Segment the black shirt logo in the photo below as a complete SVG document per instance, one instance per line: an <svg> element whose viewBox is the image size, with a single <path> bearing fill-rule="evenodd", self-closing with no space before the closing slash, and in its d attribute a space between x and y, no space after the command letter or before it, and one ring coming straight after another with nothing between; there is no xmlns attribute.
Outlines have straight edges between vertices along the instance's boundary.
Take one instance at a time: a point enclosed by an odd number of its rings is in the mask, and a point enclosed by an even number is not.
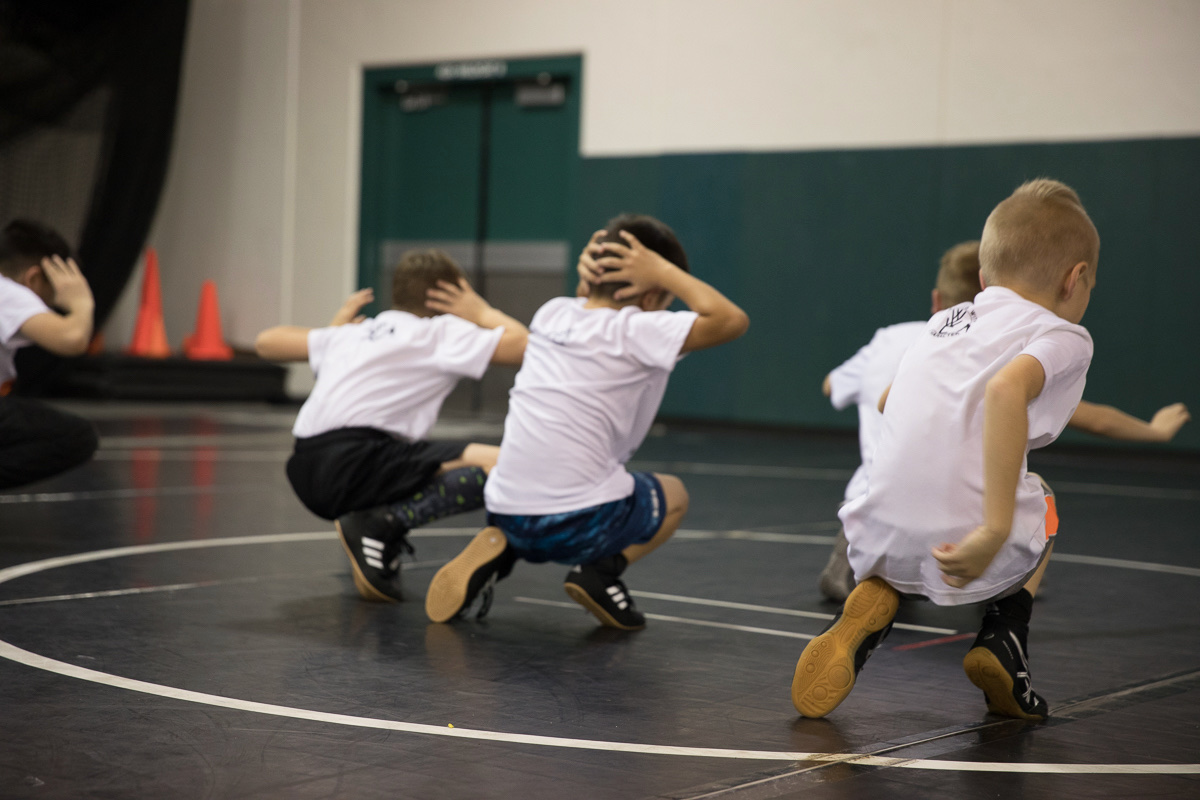
<svg viewBox="0 0 1200 800"><path fill-rule="evenodd" d="M372 319L362 323L367 340L373 342L395 333L395 328L393 324L384 322L376 319Z"/></svg>
<svg viewBox="0 0 1200 800"><path fill-rule="evenodd" d="M978 318L971 304L964 304L952 308L947 311L942 325L932 334L937 337L952 337L966 332Z"/></svg>

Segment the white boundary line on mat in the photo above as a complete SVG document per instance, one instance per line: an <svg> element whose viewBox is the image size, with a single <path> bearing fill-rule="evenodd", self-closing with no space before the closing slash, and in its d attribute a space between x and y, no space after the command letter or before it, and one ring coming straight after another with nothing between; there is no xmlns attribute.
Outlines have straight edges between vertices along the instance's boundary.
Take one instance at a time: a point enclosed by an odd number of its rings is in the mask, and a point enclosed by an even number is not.
<svg viewBox="0 0 1200 800"><path fill-rule="evenodd" d="M331 724L482 741L623 753L767 761L851 763L866 766L952 771L1075 774L1200 774L1200 764L1084 764L972 762L898 758L848 753L822 753L694 747L558 737L463 728L400 721L330 713L209 694L119 676L63 662L19 648L0 639L0 658L71 678L150 695L234 710ZM147 554L216 547L247 546L332 539L330 532L276 534L151 544L114 548L31 562L0 570L0 584L31 574L72 565Z"/></svg>

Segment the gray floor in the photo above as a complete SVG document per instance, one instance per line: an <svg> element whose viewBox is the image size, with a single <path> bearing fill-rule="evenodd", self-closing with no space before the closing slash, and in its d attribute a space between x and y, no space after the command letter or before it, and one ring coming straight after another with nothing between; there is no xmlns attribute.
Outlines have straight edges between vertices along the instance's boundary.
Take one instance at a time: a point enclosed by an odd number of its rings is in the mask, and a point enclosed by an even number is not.
<svg viewBox="0 0 1200 800"><path fill-rule="evenodd" d="M1200 797L1200 541L1200 458L1050 448L1032 461L1058 491L1062 528L1047 585L1035 607L1030 646L1036 687L1052 703L1053 720L1035 727L990 716L960 668L979 610L905 606L897 629L869 663L851 697L825 721L802 720L791 706L788 690L796 657L833 612L814 587L836 527L836 507L857 456L853 437L660 425L637 456L637 467L679 473L692 491L692 509L677 539L625 575L651 624L633 635L600 629L560 589L565 567L522 564L501 586L487 620L428 624L419 599L434 570L461 548L483 519L478 511L418 532L405 581L414 602L384 606L359 601L331 527L299 506L283 477L292 411L286 408L75 405L102 429L103 447L93 463L56 479L0 496L0 798L352 798L1043 797ZM496 423L461 421L440 428L445 437L495 442Z"/></svg>

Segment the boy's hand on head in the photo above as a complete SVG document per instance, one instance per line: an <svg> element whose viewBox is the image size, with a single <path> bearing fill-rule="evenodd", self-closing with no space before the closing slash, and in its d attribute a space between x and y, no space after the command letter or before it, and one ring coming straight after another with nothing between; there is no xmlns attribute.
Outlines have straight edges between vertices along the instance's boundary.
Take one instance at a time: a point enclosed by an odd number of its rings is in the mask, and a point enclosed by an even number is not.
<svg viewBox="0 0 1200 800"><path fill-rule="evenodd" d="M632 234L626 231L620 231L620 235L628 245L610 242L602 245L607 254L595 261L604 271L598 282L627 282L631 285L614 292L614 300L624 300L661 287L664 272L679 269L656 252L647 248Z"/></svg>
<svg viewBox="0 0 1200 800"><path fill-rule="evenodd" d="M440 313L448 313L479 325L484 314L492 308L470 285L465 278L460 278L457 283L439 279L437 287L431 288L427 291L426 307Z"/></svg>
<svg viewBox="0 0 1200 800"><path fill-rule="evenodd" d="M43 272L54 291L54 304L69 312L86 312L94 308L94 299L90 288L75 261L69 258L65 260L56 255L42 259L41 265Z"/></svg>
<svg viewBox="0 0 1200 800"><path fill-rule="evenodd" d="M346 324L355 324L363 321L366 317L359 314L360 309L374 300L372 288L363 288L351 294L331 320L330 326L338 326Z"/></svg>
<svg viewBox="0 0 1200 800"><path fill-rule="evenodd" d="M939 564L943 581L954 588L962 588L981 576L1007 539L1007 535L998 534L984 526L980 526L970 532L959 544L945 543L933 549L932 554Z"/></svg>
<svg viewBox="0 0 1200 800"><path fill-rule="evenodd" d="M598 241L606 235L606 230L601 229L593 233L581 254L577 266L577 271L580 279L576 292L576 297L585 297L590 294L591 286L600 282L603 269L597 265L596 259L604 254L604 246Z"/></svg>
<svg viewBox="0 0 1200 800"><path fill-rule="evenodd" d="M1171 440L1182 426L1190 420L1190 414L1186 406L1182 403L1176 403L1161 409L1154 415L1149 424L1159 441L1166 442Z"/></svg>

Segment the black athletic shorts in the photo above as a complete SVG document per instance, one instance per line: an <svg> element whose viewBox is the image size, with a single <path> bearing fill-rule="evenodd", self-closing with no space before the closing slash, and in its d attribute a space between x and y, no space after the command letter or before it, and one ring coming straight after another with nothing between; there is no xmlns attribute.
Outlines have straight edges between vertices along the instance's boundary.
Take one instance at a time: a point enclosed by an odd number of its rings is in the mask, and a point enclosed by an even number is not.
<svg viewBox="0 0 1200 800"><path fill-rule="evenodd" d="M92 424L83 418L56 409L44 403L22 397L0 396L0 489L12 488L53 476L91 459L98 446L98 436Z"/></svg>
<svg viewBox="0 0 1200 800"><path fill-rule="evenodd" d="M374 428L355 427L338 429L311 437L297 438L293 453L286 464L286 474L297 496L309 510L323 518L333 520L347 513L399 501L409 497L430 481L442 463L459 459L466 447L465 443L410 441Z"/></svg>

